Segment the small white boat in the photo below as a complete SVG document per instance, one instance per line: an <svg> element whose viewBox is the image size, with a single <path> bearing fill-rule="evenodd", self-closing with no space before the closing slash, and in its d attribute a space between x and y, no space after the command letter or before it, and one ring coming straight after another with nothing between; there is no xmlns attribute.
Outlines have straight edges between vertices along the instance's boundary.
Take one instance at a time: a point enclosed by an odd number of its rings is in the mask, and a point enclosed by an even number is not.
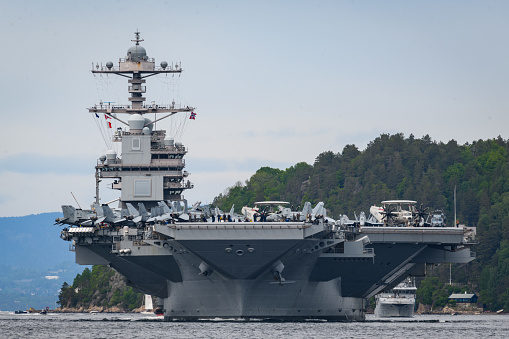
<svg viewBox="0 0 509 339"><path fill-rule="evenodd" d="M417 288L412 280L409 278L389 291L380 293L376 297L375 317L413 317L413 314L415 306L416 292Z"/></svg>
<svg viewBox="0 0 509 339"><path fill-rule="evenodd" d="M152 295L145 294L144 303L144 311L140 312L143 314L154 314L153 307Z"/></svg>

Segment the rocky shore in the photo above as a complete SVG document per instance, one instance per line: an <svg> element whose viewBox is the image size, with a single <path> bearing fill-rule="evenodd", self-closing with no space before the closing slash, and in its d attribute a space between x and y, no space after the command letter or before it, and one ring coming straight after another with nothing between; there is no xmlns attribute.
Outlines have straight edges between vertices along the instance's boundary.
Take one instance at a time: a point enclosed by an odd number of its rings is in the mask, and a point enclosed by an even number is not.
<svg viewBox="0 0 509 339"><path fill-rule="evenodd" d="M454 307L445 306L444 308L437 310L432 310L431 307L432 306L419 304L416 314L456 314L475 315L484 313L484 310L482 308L472 307Z"/></svg>
<svg viewBox="0 0 509 339"><path fill-rule="evenodd" d="M89 313L93 312L102 313L140 313L146 310L143 306L139 308L134 309L131 311L114 306L109 308L101 307L97 306L93 306L89 308L82 307L76 308L59 307L53 310L50 310L50 312L57 313Z"/></svg>

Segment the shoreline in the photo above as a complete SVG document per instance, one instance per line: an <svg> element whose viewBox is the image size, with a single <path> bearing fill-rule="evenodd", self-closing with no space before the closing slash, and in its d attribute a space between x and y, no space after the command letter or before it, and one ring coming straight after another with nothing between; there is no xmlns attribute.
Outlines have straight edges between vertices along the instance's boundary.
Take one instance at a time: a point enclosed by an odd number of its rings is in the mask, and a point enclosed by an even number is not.
<svg viewBox="0 0 509 339"><path fill-rule="evenodd" d="M48 310L48 313L141 313L147 311L143 307L137 308L130 311L116 307L107 308L101 307L94 307L86 308L82 307L78 308L63 308L59 307L59 308Z"/></svg>

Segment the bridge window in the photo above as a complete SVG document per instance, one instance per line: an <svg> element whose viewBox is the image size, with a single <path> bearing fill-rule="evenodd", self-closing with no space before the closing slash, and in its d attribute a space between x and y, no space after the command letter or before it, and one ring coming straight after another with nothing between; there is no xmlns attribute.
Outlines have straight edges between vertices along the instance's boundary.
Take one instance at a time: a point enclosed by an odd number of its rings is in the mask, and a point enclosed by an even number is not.
<svg viewBox="0 0 509 339"><path fill-rule="evenodd" d="M141 142L140 138L133 138L132 141L132 149L133 151L137 151L141 150Z"/></svg>
<svg viewBox="0 0 509 339"><path fill-rule="evenodd" d="M151 179L135 179L134 182L134 196L138 196L149 197L151 196Z"/></svg>

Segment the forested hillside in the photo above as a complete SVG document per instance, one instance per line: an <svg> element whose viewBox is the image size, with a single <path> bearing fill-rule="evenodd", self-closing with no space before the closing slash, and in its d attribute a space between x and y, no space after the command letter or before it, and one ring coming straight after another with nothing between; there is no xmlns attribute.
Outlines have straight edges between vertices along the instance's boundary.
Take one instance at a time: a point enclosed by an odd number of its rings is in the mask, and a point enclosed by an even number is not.
<svg viewBox="0 0 509 339"><path fill-rule="evenodd" d="M132 288L127 286L125 277L124 277L112 269L106 266L94 265L91 271L88 267L80 274L75 277L72 286L65 282L60 290L58 303L62 309L72 309L80 311L85 311L93 309L102 311L123 312L127 312L140 307L142 303L143 294L134 292Z"/></svg>
<svg viewBox="0 0 509 339"><path fill-rule="evenodd" d="M455 278L481 295L480 300L493 310L502 308L509 309L509 142L500 137L489 140L480 140L460 146L454 139L447 143L435 142L428 136L418 139L411 135L406 139L403 134L388 135L384 134L369 143L365 150L361 151L354 145L348 145L339 153L328 151L320 154L312 165L301 163L283 170L266 167L260 169L245 183L239 182L214 199L214 204L227 211L234 203L238 213L243 205L253 205L255 201L272 200L285 200L297 207L309 200L313 205L323 200L331 216L337 218L340 213L353 216L354 212L369 211L370 206L389 199L404 199L415 200L432 209L441 209L445 211L449 224L454 224L454 187L457 192L457 216L461 224L477 227L477 237L480 243L474 247L478 258L471 263L454 269Z"/></svg>

